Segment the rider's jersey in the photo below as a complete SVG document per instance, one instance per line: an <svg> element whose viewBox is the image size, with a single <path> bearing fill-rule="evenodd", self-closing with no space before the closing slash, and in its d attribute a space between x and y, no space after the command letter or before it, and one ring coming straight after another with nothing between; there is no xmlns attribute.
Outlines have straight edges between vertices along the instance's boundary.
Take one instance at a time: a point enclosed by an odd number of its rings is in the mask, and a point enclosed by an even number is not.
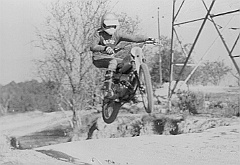
<svg viewBox="0 0 240 165"><path fill-rule="evenodd" d="M114 47L119 44L121 41L134 42L143 42L148 40L148 37L143 36L139 35L131 35L123 33L119 31L117 31L112 35L110 35L103 30L102 29L98 29L97 33L95 34L93 42L90 48L90 49L93 53L93 59L95 60L105 58L108 56L105 50L105 47L108 46L112 48L116 48Z"/></svg>

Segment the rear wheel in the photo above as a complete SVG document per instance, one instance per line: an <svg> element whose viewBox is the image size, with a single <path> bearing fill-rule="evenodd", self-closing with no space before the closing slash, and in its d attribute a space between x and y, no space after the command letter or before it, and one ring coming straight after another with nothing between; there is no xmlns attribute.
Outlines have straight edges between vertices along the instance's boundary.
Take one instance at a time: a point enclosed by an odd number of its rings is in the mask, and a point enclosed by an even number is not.
<svg viewBox="0 0 240 165"><path fill-rule="evenodd" d="M151 113L152 112L154 107L153 98L153 92L152 87L151 78L148 67L145 63L144 63L140 65L139 76L140 88L139 86L140 93L142 96L144 107L147 113Z"/></svg>
<svg viewBox="0 0 240 165"><path fill-rule="evenodd" d="M114 100L110 100L106 102L105 101L103 102L102 111L102 115L104 122L106 122L108 124L112 123L116 118L118 114L119 110L121 106L121 103L117 102L114 101Z"/></svg>

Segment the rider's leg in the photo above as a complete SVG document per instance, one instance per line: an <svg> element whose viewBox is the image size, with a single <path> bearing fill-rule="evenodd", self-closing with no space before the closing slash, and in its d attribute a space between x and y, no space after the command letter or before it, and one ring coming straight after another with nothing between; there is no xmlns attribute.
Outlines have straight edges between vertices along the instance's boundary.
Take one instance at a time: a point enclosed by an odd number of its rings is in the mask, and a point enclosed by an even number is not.
<svg viewBox="0 0 240 165"><path fill-rule="evenodd" d="M109 70L107 70L105 74L104 86L107 91L110 91L112 86L112 81L113 71Z"/></svg>
<svg viewBox="0 0 240 165"><path fill-rule="evenodd" d="M105 76L104 84L103 89L107 91L109 96L113 96L114 95L112 89L112 82L113 84L112 80L113 74L116 70L118 64L122 62L122 59L118 58L111 58L107 57L105 58L100 59L96 60L93 60L93 63L96 67L101 68L107 68L107 70Z"/></svg>
<svg viewBox="0 0 240 165"><path fill-rule="evenodd" d="M108 70L106 71L104 85L106 88L107 93L108 91L107 97L112 97L114 96L114 92L112 90L112 86L113 82L112 77L113 79L113 72L115 72L117 65L117 61L116 59L112 59L109 63Z"/></svg>
<svg viewBox="0 0 240 165"><path fill-rule="evenodd" d="M95 60L94 58L93 60L93 64L98 68L109 68L110 61L114 58L110 57L112 58L108 57L104 57L106 58L102 58ZM103 87L102 88L103 90L107 90L111 89L111 88L110 84L111 85L109 81L111 81L112 75L112 71L108 69L105 74L105 78Z"/></svg>
<svg viewBox="0 0 240 165"><path fill-rule="evenodd" d="M108 90L108 94L107 96L112 98L114 96L114 92L112 90L112 86L113 82L112 77L113 79L113 74L116 70L118 64L122 62L122 59L117 58L113 58L115 59L112 59L109 63L108 69L105 76L105 85L107 92Z"/></svg>

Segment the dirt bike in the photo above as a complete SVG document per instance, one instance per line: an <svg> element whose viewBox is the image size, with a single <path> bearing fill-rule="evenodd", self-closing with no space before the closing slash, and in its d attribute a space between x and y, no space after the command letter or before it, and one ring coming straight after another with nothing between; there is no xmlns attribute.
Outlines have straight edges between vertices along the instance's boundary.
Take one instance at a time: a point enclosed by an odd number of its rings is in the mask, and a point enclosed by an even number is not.
<svg viewBox="0 0 240 165"><path fill-rule="evenodd" d="M154 107L153 98L153 93L151 79L149 71L143 51L140 46L136 46L131 49L131 56L127 56L124 58L122 63L118 64L116 71L113 75L113 82L112 89L114 93L115 99L110 99L106 97L107 92L103 90L104 96L102 107L102 115L104 122L109 124L113 122L116 118L122 105L131 101L135 102L134 101L136 96L137 90L140 93L145 110L147 113L151 113ZM154 44L154 42L146 42L141 44L143 46L147 44ZM120 49L115 49L115 53L123 49L125 48L118 48ZM125 59L128 58L128 60Z"/></svg>

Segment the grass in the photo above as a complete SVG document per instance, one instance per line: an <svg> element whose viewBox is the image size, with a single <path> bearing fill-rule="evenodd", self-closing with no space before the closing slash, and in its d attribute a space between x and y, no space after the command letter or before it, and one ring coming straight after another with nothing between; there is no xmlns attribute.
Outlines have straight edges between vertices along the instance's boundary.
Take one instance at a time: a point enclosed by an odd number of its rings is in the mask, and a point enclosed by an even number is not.
<svg viewBox="0 0 240 165"><path fill-rule="evenodd" d="M212 94L208 94L208 100L210 103L209 108L208 106L205 110L208 112L215 114L220 114L224 116L225 117L239 116L240 106L240 96L236 94L222 93L217 94L215 93L210 93Z"/></svg>
<svg viewBox="0 0 240 165"><path fill-rule="evenodd" d="M201 113L205 113L210 114L217 116L226 117L239 116L240 108L240 87L230 88L232 87L226 88L212 87L212 89L208 87L204 89L193 90L187 91L183 91L178 94L179 101L178 102L178 106L179 110L185 111L187 110L193 114Z"/></svg>

